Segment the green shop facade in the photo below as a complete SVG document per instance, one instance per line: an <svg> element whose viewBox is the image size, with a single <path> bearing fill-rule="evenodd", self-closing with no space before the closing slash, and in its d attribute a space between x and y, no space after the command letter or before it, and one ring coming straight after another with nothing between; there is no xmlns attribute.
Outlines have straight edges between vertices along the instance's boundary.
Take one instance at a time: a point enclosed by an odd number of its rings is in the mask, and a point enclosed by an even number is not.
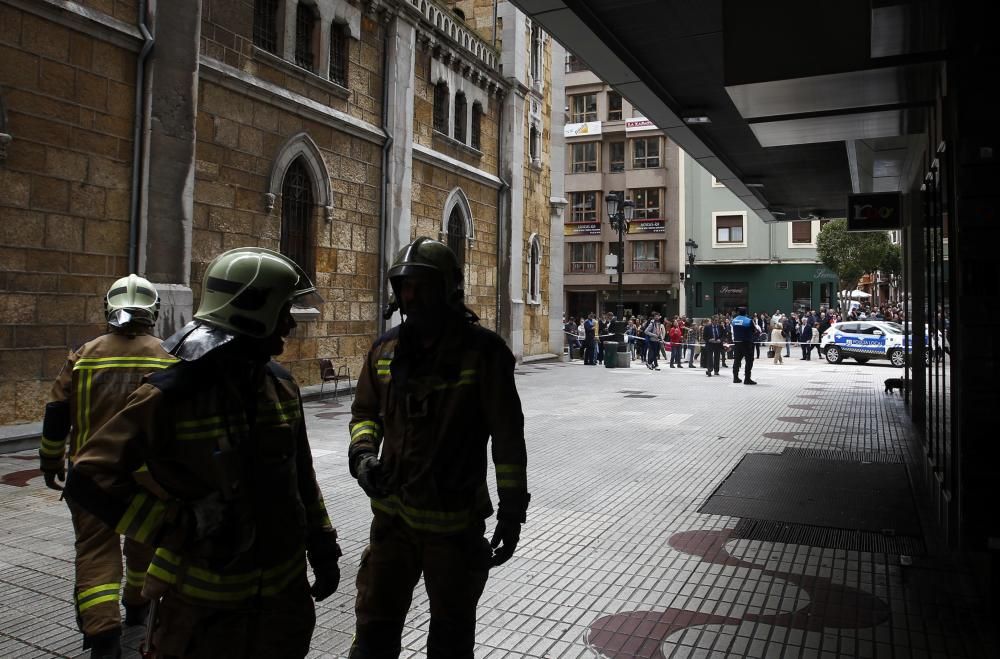
<svg viewBox="0 0 1000 659"><path fill-rule="evenodd" d="M741 306L745 306L751 312L764 312L771 316L777 309L786 314L805 309L820 310L836 306L837 276L825 267L815 263L773 263L719 264L707 263L700 265L696 262L693 268L688 268L685 292L690 296L685 312L696 319L719 313L731 313Z"/></svg>

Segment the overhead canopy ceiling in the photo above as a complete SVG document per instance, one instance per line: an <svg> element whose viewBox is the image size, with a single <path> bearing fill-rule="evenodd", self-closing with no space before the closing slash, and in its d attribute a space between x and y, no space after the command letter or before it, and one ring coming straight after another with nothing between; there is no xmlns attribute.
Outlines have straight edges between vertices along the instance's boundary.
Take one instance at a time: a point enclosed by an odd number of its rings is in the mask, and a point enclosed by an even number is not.
<svg viewBox="0 0 1000 659"><path fill-rule="evenodd" d="M903 169L924 149L923 133L932 108L943 48L937 0L887 1L843 0L833 3L811 3L798 0L697 0L511 0L517 6L626 98L766 221L788 221L810 216L843 217L849 192L901 190ZM694 117L707 117L710 123L690 123Z"/></svg>

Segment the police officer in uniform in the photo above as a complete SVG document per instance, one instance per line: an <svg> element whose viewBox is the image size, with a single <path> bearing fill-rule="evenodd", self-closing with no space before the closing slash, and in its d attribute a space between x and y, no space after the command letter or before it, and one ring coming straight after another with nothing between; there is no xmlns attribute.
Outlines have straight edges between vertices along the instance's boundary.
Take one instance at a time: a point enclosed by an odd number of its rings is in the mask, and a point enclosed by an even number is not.
<svg viewBox="0 0 1000 659"><path fill-rule="evenodd" d="M304 657L308 652L315 621L314 602L333 594L339 583L339 547L314 473L298 387L289 372L270 359L283 351L285 337L295 326L291 307L321 303L308 276L290 259L269 249L249 247L227 251L214 259L205 272L199 308L194 320L163 343L164 348L183 361L150 377L130 396L127 406L96 432L80 452L66 485L66 497L127 536L155 547L142 594L158 601L154 644L157 658ZM145 487L133 474L148 469L157 487ZM307 575L307 558L315 577L311 587Z"/></svg>
<svg viewBox="0 0 1000 659"><path fill-rule="evenodd" d="M161 340L151 333L158 316L160 301L155 287L146 279L131 274L115 281L105 296L104 303L108 332L84 344L72 352L54 384L45 411L40 456L40 467L48 488L61 491L66 472L67 443L69 439L68 461L71 469L80 450L98 428L124 408L128 396L140 383L143 375L166 368L177 360L160 348ZM84 636L83 646L94 659L120 656L121 617L119 603L122 575L122 551L119 533L82 508L68 501L75 533L76 573L74 597L78 625ZM125 625L136 625L145 623L148 601L140 594L152 549L126 537L124 545L126 583L122 595L126 613Z"/></svg>
<svg viewBox="0 0 1000 659"><path fill-rule="evenodd" d="M530 497L526 487L526 455L521 404L513 381L515 358L499 336L479 326L477 316L463 304L462 272L454 253L444 243L420 237L401 250L388 274L396 304L406 320L377 340L369 352L357 386L350 425L349 470L369 496L374 514L369 544L362 554L357 580L356 635L349 659L386 659L400 656L402 627L417 583L422 574L431 604L427 654L430 659L473 659L477 605L491 568L506 562L514 554ZM494 512L486 484L488 444L495 467L499 500L496 529L489 543L484 539L485 521Z"/></svg>
<svg viewBox="0 0 1000 659"><path fill-rule="evenodd" d="M742 382L739 375L741 363L745 358L746 362L744 377L742 381L745 385L753 385L758 384L750 378L754 360L754 345L756 338L756 329L752 321L747 315L747 308L742 306L737 309L737 315L731 321L734 345L733 382L738 383Z"/></svg>

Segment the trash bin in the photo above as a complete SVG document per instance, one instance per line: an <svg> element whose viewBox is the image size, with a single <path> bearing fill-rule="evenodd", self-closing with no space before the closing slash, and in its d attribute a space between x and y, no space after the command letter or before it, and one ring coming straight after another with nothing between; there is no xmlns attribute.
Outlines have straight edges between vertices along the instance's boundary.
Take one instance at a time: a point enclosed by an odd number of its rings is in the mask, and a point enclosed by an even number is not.
<svg viewBox="0 0 1000 659"><path fill-rule="evenodd" d="M618 342L610 341L604 341L603 345L604 347L604 365L608 368L614 368L617 366Z"/></svg>
<svg viewBox="0 0 1000 659"><path fill-rule="evenodd" d="M628 342L623 342L618 345L616 367L621 368L629 368L631 364L631 357Z"/></svg>

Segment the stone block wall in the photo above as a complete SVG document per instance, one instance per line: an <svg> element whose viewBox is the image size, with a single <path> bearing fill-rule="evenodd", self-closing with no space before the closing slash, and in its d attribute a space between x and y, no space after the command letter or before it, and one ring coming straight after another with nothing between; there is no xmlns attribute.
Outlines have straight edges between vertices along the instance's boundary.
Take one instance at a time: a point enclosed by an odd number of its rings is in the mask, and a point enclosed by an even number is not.
<svg viewBox="0 0 1000 659"><path fill-rule="evenodd" d="M0 93L7 116L7 132L13 136L5 160L0 160L0 424L24 423L40 419L51 384L65 361L68 349L104 332L103 296L112 282L127 272L135 67L135 53L94 36L76 32L58 23L0 3ZM135 2L84 2L122 21L135 22Z"/></svg>

